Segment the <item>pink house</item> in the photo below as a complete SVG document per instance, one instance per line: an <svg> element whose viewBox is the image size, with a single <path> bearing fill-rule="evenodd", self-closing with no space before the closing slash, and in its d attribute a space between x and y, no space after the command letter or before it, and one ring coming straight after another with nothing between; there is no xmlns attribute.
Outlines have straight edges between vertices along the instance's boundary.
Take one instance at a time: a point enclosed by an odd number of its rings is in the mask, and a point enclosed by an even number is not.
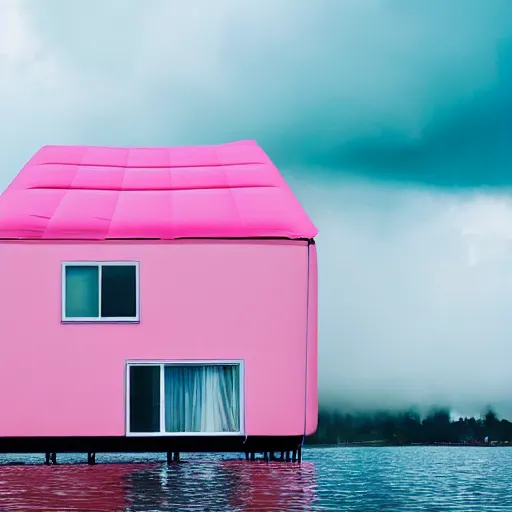
<svg viewBox="0 0 512 512"><path fill-rule="evenodd" d="M159 148L126 148L47 146L37 152L0 197L0 302L2 338L0 345L0 451L54 453L84 451L89 453L109 451L237 451L248 452L296 451L317 426L317 262L314 238L318 232L270 159L254 141L244 141L215 146Z"/></svg>

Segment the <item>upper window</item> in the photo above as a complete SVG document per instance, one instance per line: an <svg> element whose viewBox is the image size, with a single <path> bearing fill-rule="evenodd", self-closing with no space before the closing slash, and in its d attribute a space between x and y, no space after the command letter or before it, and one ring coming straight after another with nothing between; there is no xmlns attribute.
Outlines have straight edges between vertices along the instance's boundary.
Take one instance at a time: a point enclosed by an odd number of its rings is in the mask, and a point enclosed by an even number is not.
<svg viewBox="0 0 512 512"><path fill-rule="evenodd" d="M76 321L135 322L139 320L138 280L138 262L76 262L76 263L63 263L62 310L62 321Z"/></svg>

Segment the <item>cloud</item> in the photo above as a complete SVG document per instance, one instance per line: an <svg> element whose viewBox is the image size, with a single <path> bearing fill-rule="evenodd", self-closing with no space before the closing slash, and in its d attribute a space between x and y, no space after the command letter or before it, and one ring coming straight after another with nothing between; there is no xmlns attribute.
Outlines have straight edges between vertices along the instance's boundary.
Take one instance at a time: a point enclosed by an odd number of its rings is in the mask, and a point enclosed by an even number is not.
<svg viewBox="0 0 512 512"><path fill-rule="evenodd" d="M0 156L0 188L4 187L14 176L29 157L42 145L64 131L72 119L71 112L75 98L71 91L71 83L54 56L46 51L44 41L32 29L25 4L18 0L0 0L0 137L2 142Z"/></svg>
<svg viewBox="0 0 512 512"><path fill-rule="evenodd" d="M511 286L509 270L512 210L508 188L474 189L480 185L509 185L511 164L512 4L509 0L431 0L424 2L405 0L219 0L215 1L139 0L0 0L0 187L4 187L37 148L48 143L126 145L204 144L255 137L282 169L320 229L321 384L324 397L335 395L346 403L391 405L444 400L459 408L475 408L494 399L505 408L510 379L507 366L510 326L507 320Z"/></svg>
<svg viewBox="0 0 512 512"><path fill-rule="evenodd" d="M175 0L157 0L144 4L131 0L89 1L45 0L4 0L24 28L18 41L31 40L37 51L23 75L16 73L11 92L25 102L10 113L10 129L28 132L35 145L50 141L122 144L176 144L214 142L238 138L257 138L279 165L321 164L338 169L352 168L372 175L432 179L449 175L442 165L431 166L420 176L417 168L434 144L429 139L449 142L456 129L447 128L447 118L453 117L452 125L470 109L477 95L492 94L503 80L498 51L502 40L512 35L512 4L507 0L465 0L413 2L402 0L325 0L297 2L290 0L220 0L213 5L205 0L192 3ZM42 95L35 69L43 63L53 85ZM432 152L443 163L443 150ZM26 129L35 118L40 125ZM476 173L481 178L487 174L482 170Z"/></svg>
<svg viewBox="0 0 512 512"><path fill-rule="evenodd" d="M424 126L419 137L387 128L374 135L358 137L324 155L323 162L328 165L349 166L370 175L377 169L376 173L382 177L447 186L473 186L490 185L495 186L512 184L510 169L512 124L512 39L499 42L496 60L497 72L495 81L486 88L478 91L469 98L462 98L447 107L437 106L431 109L432 120Z"/></svg>
<svg viewBox="0 0 512 512"><path fill-rule="evenodd" d="M292 183L321 230L318 240L320 275L320 389L324 400L356 408L395 407L435 404L451 406L466 414L477 414L489 403L494 403L502 414L512 414L510 395L512 374L509 370L512 290L512 273L509 266L512 256L512 201L509 195L472 191L464 194L419 188L376 185L370 181L345 181L338 187L327 187L298 178Z"/></svg>

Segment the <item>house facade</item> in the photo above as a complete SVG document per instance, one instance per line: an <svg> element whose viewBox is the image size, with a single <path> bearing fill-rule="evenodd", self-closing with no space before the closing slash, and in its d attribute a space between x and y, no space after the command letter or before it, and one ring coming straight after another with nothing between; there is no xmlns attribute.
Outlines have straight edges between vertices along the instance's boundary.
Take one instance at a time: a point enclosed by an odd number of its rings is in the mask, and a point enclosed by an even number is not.
<svg viewBox="0 0 512 512"><path fill-rule="evenodd" d="M248 446L277 449L299 441L316 430L318 409L317 386L317 287L316 230L271 161L253 141L197 148L105 148L49 146L39 150L0 197L0 305L3 334L0 346L0 401L3 405L0 439L17 449L112 451L125 450L246 450Z"/></svg>

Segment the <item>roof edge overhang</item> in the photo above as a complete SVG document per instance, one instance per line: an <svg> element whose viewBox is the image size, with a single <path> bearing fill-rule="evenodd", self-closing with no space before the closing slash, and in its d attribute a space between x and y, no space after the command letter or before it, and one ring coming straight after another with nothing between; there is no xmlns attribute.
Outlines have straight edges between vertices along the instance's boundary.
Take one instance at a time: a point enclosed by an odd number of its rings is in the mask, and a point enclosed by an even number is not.
<svg viewBox="0 0 512 512"><path fill-rule="evenodd" d="M176 241L185 241L189 240L194 241L202 240L209 241L268 241L307 242L311 244L316 243L314 238L303 237L289 238L291 237L261 236L259 237L188 237L164 238L151 238L147 237L135 238L107 238L103 239L81 238L0 238L0 242L30 242L41 243L50 242L55 243L64 242L68 243L79 242L95 243L122 242L129 242L133 241L142 242L155 242L170 243Z"/></svg>

